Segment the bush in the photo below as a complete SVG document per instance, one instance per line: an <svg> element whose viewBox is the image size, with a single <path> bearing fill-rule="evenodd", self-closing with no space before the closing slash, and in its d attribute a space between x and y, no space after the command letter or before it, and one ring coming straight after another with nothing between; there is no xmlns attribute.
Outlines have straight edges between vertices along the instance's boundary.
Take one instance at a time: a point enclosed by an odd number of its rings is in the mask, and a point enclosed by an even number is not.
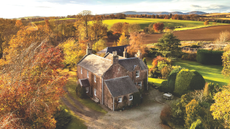
<svg viewBox="0 0 230 129"><path fill-rule="evenodd" d="M168 76L171 71L171 66L166 66L160 70L163 80L164 79L168 78Z"/></svg>
<svg viewBox="0 0 230 129"><path fill-rule="evenodd" d="M71 122L72 118L68 110L62 107L60 107L61 109L56 112L54 116L56 121L57 121L56 124L56 129L63 129L64 128Z"/></svg>
<svg viewBox="0 0 230 129"><path fill-rule="evenodd" d="M161 87L160 85L159 89L162 93L163 92L169 92L168 89L168 81L164 81L161 83Z"/></svg>
<svg viewBox="0 0 230 129"><path fill-rule="evenodd" d="M178 68L173 69L170 73L168 77L168 92L173 93L175 86L175 82L177 74L178 72L179 74L179 71L183 68L180 67L176 67Z"/></svg>
<svg viewBox="0 0 230 129"><path fill-rule="evenodd" d="M133 106L137 105L141 103L141 96L140 92L137 92L132 94L133 95L133 99L131 103L131 106Z"/></svg>
<svg viewBox="0 0 230 129"><path fill-rule="evenodd" d="M205 81L201 74L194 70L190 71L194 73L194 74L192 78L191 82L189 86L191 90L198 90L203 89L205 85Z"/></svg>
<svg viewBox="0 0 230 129"><path fill-rule="evenodd" d="M197 53L197 57L196 58L197 62L202 63L200 64L215 65L222 65L222 61L221 56L223 55L223 51L216 51L208 50L198 49Z"/></svg>
<svg viewBox="0 0 230 129"><path fill-rule="evenodd" d="M78 84L76 88L76 93L78 97L82 98L86 98L87 97L86 93L86 89L82 87Z"/></svg>
<svg viewBox="0 0 230 129"><path fill-rule="evenodd" d="M170 122L171 116L171 110L170 106L168 106L166 105L162 110L160 116L160 118L163 124L168 125L169 120Z"/></svg>
<svg viewBox="0 0 230 129"><path fill-rule="evenodd" d="M175 94L180 96L184 94L185 94L191 90L198 89L203 89L203 88L205 84L205 82L202 76L197 72L193 70L191 71L187 69L182 69L177 75L176 77L175 84L174 92Z"/></svg>

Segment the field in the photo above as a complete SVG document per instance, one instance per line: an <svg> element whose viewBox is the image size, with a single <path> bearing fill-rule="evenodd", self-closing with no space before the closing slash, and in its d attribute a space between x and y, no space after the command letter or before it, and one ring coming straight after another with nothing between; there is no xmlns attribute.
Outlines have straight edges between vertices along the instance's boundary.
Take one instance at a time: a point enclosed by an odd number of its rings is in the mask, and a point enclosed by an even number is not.
<svg viewBox="0 0 230 129"><path fill-rule="evenodd" d="M146 18L127 18L125 19L118 19L104 20L103 23L108 25L108 29L109 28L115 23L120 22L126 22L132 24L140 24L141 28L141 29L145 29L144 28L149 26L149 24L154 23L160 22L164 23L165 27L169 27L174 26L178 29L174 29L177 31L178 30L183 30L182 28L190 29L190 27L195 28L193 27L197 28L202 27L207 27L205 26L204 26L204 22L200 21L183 20L179 20L165 19ZM218 23L215 25L225 25L222 23ZM212 25L212 22L210 22L210 25Z"/></svg>

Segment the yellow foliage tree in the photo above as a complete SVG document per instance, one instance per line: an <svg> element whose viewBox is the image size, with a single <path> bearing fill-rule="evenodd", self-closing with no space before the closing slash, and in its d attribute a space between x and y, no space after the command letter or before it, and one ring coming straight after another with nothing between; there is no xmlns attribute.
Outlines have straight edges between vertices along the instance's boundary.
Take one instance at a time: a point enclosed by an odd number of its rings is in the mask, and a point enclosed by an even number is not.
<svg viewBox="0 0 230 129"><path fill-rule="evenodd" d="M117 46L118 45L119 46L128 45L129 43L129 42L126 36L125 37L125 33L123 32L119 39Z"/></svg>
<svg viewBox="0 0 230 129"><path fill-rule="evenodd" d="M189 128L194 121L195 119L196 121L198 114L199 116L200 105L199 107L199 102L194 99L190 101L186 106L186 112L185 123L185 127L188 128Z"/></svg>
<svg viewBox="0 0 230 129"><path fill-rule="evenodd" d="M229 107L230 103L230 92L229 87L230 89L229 85L227 88L222 91L217 93L214 97L215 103L211 105L210 110L211 112L212 110L212 115L214 119L219 119L217 120L223 119L225 124L226 129L227 128L230 128L230 105Z"/></svg>
<svg viewBox="0 0 230 129"><path fill-rule="evenodd" d="M106 40L104 39L100 39L100 40L93 44L93 48L95 51L99 51L105 48L106 46Z"/></svg>
<svg viewBox="0 0 230 129"><path fill-rule="evenodd" d="M86 44L84 43L77 42L72 38L69 39L63 43L61 44L60 45L63 50L64 54L64 62L66 65L69 64L71 68L72 67L85 55Z"/></svg>

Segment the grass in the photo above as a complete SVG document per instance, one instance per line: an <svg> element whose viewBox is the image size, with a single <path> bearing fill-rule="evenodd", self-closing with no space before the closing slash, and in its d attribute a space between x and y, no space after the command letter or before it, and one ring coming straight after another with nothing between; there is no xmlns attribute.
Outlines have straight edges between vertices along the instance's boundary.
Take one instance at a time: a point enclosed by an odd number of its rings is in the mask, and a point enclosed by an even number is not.
<svg viewBox="0 0 230 129"><path fill-rule="evenodd" d="M226 85L230 82L229 81L230 78L225 77L221 74L222 68L222 66L216 65L203 65L197 62L191 61L180 60L176 62L175 61L174 65L179 65L186 68L195 70L201 74L204 78L206 82L208 82L219 83L217 84L224 86L222 85Z"/></svg>
<svg viewBox="0 0 230 129"><path fill-rule="evenodd" d="M71 122L67 125L66 129L87 129L87 127L84 123L84 122L79 116L75 115L75 113L71 111L68 107L63 104L63 106L70 114L72 118Z"/></svg>
<svg viewBox="0 0 230 129"><path fill-rule="evenodd" d="M149 24L154 23L160 22L164 23L165 27L168 27L172 26L179 27L174 30L177 31L188 29L194 29L201 28L205 27L212 26L212 22L208 23L211 25L207 25L205 26L203 21L196 21L184 20L180 20L164 19L147 18L127 18L125 19L116 19L104 20L103 23L108 25L108 29L109 28L115 23L120 22L126 22L132 24L137 23L135 24L140 24L142 30L143 29L149 26ZM227 25L224 23L216 23L216 25Z"/></svg>
<svg viewBox="0 0 230 129"><path fill-rule="evenodd" d="M70 71L67 69L65 69L60 72L64 73L68 73L70 76L68 81L66 85L67 88L69 92L74 98L87 107L93 110L106 114L107 112L102 108L101 107L101 106L95 103L95 102L88 98L87 99L83 99L79 98L76 94L76 90L75 92L77 84L75 83L77 82L76 71Z"/></svg>

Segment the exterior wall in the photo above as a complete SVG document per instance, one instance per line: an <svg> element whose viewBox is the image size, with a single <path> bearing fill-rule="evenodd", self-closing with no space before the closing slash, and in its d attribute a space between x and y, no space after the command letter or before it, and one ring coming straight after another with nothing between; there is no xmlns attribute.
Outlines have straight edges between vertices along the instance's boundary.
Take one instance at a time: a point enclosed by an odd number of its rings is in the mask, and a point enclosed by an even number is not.
<svg viewBox="0 0 230 129"><path fill-rule="evenodd" d="M96 82L94 82L94 75L96 74L94 74L86 69L85 69L82 67L78 65L77 68L77 75L78 79L83 79L87 78L87 70L89 74L89 76L88 81L89 79L90 87L89 96L95 99L96 98L98 98L101 103L101 91L102 93L101 88L102 81L101 83L101 77L96 75ZM94 89L96 89L96 97L94 94ZM82 69L82 75L81 72L81 67Z"/></svg>
<svg viewBox="0 0 230 129"><path fill-rule="evenodd" d="M113 110L113 98L110 93L107 86L105 84L104 87L104 105L108 107L109 109Z"/></svg>
<svg viewBox="0 0 230 129"><path fill-rule="evenodd" d="M140 83L142 83L142 87L141 87L138 85L136 85L138 89L146 89L147 87L146 88L147 84L146 86L143 85L147 83L144 82L148 80L146 80L147 78L147 72L149 71L145 70L140 70L142 69L138 66L136 66L134 70L135 71L129 72L129 73L130 78L132 79L134 83L142 82ZM139 77L136 77L136 71L140 71Z"/></svg>
<svg viewBox="0 0 230 129"><path fill-rule="evenodd" d="M128 106L132 103L132 99L130 102L129 97L129 95L132 95L130 94L126 95L120 96L114 98L116 102L113 103L118 103L116 104L118 105L115 104L114 109L115 107L115 111L116 110L123 108L124 106ZM122 102L120 102L122 103L118 102L118 98L121 97L122 97ZM124 98L126 96L127 100L125 103Z"/></svg>
<svg viewBox="0 0 230 129"><path fill-rule="evenodd" d="M128 71L122 66L120 64L116 63L117 64L113 64L109 69L109 70L106 71L103 77L104 79L105 80L119 77L126 76L128 75Z"/></svg>

